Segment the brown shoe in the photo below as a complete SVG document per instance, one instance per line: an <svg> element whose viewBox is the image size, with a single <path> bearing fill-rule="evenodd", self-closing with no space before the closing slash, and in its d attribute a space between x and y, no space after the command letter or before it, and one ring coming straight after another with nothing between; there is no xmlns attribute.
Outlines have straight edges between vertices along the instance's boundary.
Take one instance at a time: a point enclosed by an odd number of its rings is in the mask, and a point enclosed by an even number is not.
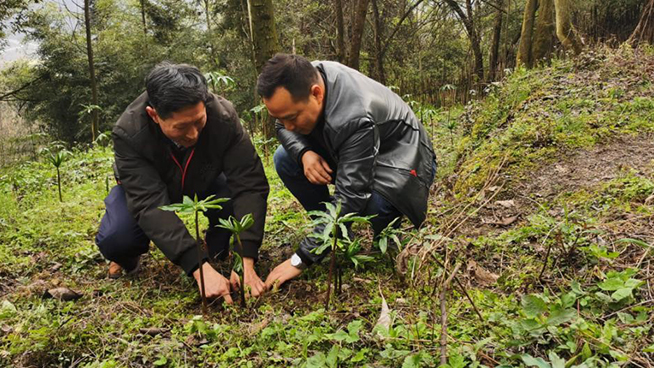
<svg viewBox="0 0 654 368"><path fill-rule="evenodd" d="M112 279L116 279L121 277L123 273L123 269L118 263L111 261L113 262L110 262L108 273L108 277Z"/></svg>

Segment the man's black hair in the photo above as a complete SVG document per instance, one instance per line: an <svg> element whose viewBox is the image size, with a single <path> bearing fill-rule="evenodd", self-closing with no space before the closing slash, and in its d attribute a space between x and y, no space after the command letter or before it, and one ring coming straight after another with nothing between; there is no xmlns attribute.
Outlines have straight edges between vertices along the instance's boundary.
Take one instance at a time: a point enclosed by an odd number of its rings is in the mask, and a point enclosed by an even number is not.
<svg viewBox="0 0 654 368"><path fill-rule="evenodd" d="M311 86L318 81L318 74L317 70L308 60L301 56L279 53L265 63L258 78L257 85L257 91L259 95L266 99L270 98L278 87L283 87L288 90L295 101L304 101L309 97Z"/></svg>
<svg viewBox="0 0 654 368"><path fill-rule="evenodd" d="M205 78L198 68L185 64L174 64L167 62L162 62L154 67L147 76L145 82L150 104L162 119L167 119L173 113L188 107L194 106L201 102L205 103L209 101L211 96L208 90Z"/></svg>

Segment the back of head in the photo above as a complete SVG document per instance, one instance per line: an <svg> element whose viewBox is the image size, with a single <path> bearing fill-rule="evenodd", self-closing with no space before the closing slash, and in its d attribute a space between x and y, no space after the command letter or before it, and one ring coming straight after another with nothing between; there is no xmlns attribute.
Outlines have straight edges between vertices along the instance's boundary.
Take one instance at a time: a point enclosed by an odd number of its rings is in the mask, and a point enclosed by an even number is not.
<svg viewBox="0 0 654 368"><path fill-rule="evenodd" d="M318 76L316 68L306 59L302 56L279 53L265 63L258 78L257 85L257 91L263 98L268 99L272 96L278 87L283 87L288 90L295 101L303 101L307 99L310 93L311 86L318 81Z"/></svg>
<svg viewBox="0 0 654 368"><path fill-rule="evenodd" d="M185 64L174 64L167 62L162 62L154 67L147 76L145 82L150 103L160 117L164 119L168 118L173 113L181 110L187 107L194 106L201 102L205 103L209 101L211 97L206 84L206 80L198 68Z"/></svg>

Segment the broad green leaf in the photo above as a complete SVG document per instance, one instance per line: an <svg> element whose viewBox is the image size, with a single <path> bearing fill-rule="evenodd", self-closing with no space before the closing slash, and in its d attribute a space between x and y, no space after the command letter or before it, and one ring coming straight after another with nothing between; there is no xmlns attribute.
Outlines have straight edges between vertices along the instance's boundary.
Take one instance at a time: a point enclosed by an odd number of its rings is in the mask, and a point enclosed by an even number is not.
<svg viewBox="0 0 654 368"><path fill-rule="evenodd" d="M529 318L534 318L544 313L547 309L545 301L536 295L528 295L523 297L522 301L522 305L525 315Z"/></svg>
<svg viewBox="0 0 654 368"><path fill-rule="evenodd" d="M551 326L557 326L561 324L569 321L575 317L577 312L573 309L559 309L554 311L553 311L547 319L546 323Z"/></svg>
<svg viewBox="0 0 654 368"><path fill-rule="evenodd" d="M566 363L564 359L559 357L555 352L549 352L548 356L550 360L552 368L565 368Z"/></svg>
<svg viewBox="0 0 654 368"><path fill-rule="evenodd" d="M386 237L384 237L380 239L378 243L380 251L384 254L386 253L388 244L388 238Z"/></svg>
<svg viewBox="0 0 654 368"><path fill-rule="evenodd" d="M619 301L628 297L631 297L633 289L631 288L622 288L615 291L615 292L611 294L611 297L617 301Z"/></svg>
<svg viewBox="0 0 654 368"><path fill-rule="evenodd" d="M420 354L414 354L407 356L404 360L402 366L402 368L417 368L421 367L422 357Z"/></svg>
<svg viewBox="0 0 654 368"><path fill-rule="evenodd" d="M539 368L553 368L550 364L543 359L541 358L535 358L528 354L523 354L521 357L523 361L526 365L530 367L535 366Z"/></svg>
<svg viewBox="0 0 654 368"><path fill-rule="evenodd" d="M614 291L619 289L624 288L624 281L620 279L616 278L610 278L600 283L598 283L598 287L603 290L608 291Z"/></svg>

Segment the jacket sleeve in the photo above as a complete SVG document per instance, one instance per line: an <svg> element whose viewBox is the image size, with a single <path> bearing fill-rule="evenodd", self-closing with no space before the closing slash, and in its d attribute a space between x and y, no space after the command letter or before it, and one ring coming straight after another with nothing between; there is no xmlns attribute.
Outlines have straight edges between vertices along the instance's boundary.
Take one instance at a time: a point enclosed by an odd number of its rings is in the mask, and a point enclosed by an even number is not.
<svg viewBox="0 0 654 368"><path fill-rule="evenodd" d="M267 199L269 192L269 187L262 163L247 133L242 126L236 112L230 103L225 103L225 107L229 116L229 123L232 133L224 158L224 171L232 196L235 218L240 219L247 214L252 214L255 223L240 235L243 248L240 256L258 259L258 250L263 240L265 221L267 209Z"/></svg>
<svg viewBox="0 0 654 368"><path fill-rule="evenodd" d="M275 121L275 128L277 133L277 137L280 142L284 148L296 161L301 168L302 164L301 157L306 151L310 149L310 144L306 137L300 134L288 131L284 127L279 121Z"/></svg>
<svg viewBox="0 0 654 368"><path fill-rule="evenodd" d="M336 178L336 185L333 203L340 201L342 205L341 216L353 212L361 213L365 208L371 196L373 183L375 162L379 147L379 139L377 129L373 122L365 118L349 124L336 134L335 149L339 157ZM316 255L311 251L319 245L312 237L307 237L301 242L298 252L304 263L310 264L320 260L327 254ZM321 233L325 226L318 226L312 232Z"/></svg>
<svg viewBox="0 0 654 368"><path fill-rule="evenodd" d="M114 143L115 159L116 170L126 194L128 208L145 234L164 254L170 260L181 267L187 274L191 274L198 266L198 254L199 250L194 239L189 233L184 224L174 212L159 210L160 206L170 204L166 186L153 165L138 154L123 135L121 129L117 127L112 134Z"/></svg>

